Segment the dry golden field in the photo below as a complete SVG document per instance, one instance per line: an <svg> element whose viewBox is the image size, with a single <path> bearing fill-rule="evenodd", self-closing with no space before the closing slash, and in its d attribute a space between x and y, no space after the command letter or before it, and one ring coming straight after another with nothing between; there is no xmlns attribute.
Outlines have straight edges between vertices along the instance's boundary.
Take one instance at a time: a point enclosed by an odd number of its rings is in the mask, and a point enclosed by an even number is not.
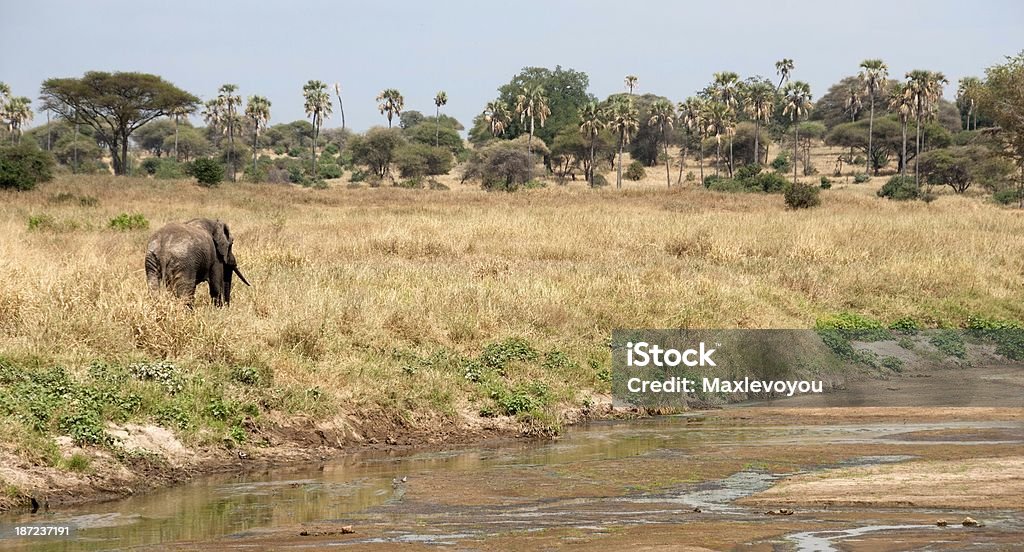
<svg viewBox="0 0 1024 552"><path fill-rule="evenodd" d="M0 345L6 354L33 355L81 365L93 359L168 358L191 363L235 363L255 358L273 367L278 382L323 387L345 396L364 393L402 376L389 359L395 350L428 354L440 348L474 355L486 343L510 336L523 337L541 349L560 349L581 360L604 361L603 344L615 327L810 327L818 316L849 310L888 320L910 316L929 324L959 324L968 314L1024 319L1024 218L1019 211L991 206L980 199L944 196L932 204L890 202L842 186L823 192L823 206L811 210L787 211L779 196L716 193L690 188L615 191L557 187L508 195L463 189L448 192L378 188L320 190L231 183L205 190L187 182L64 176L31 192L3 194L0 296ZM231 224L241 265L254 287L237 287L231 309L217 310L206 304L200 287L200 307L193 313L150 297L144 284L143 250L151 229L197 216L217 217ZM142 213L151 223L150 230L118 231L107 227L108 220L121 213ZM80 206L79 197L96 197L96 206ZM39 227L29 230L30 217L47 217ZM74 196L56 203L58 193Z"/></svg>

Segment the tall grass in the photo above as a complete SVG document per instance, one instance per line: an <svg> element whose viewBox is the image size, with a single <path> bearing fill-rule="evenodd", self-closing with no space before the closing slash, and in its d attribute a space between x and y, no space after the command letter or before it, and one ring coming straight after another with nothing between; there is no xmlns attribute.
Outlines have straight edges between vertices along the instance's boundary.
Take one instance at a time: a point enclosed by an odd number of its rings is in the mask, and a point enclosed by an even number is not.
<svg viewBox="0 0 1024 552"><path fill-rule="evenodd" d="M970 314L1020 320L1024 314L1024 216L969 198L945 196L931 204L895 203L843 190L822 191L823 207L797 212L786 210L779 196L716 193L698 189L612 191L560 188L510 194L389 189L305 189L237 183L210 190L186 182L98 177L62 177L29 193L0 193L0 352L10 357L46 359L81 371L95 360L118 363L166 358L194 373L228 373L240 367L271 372L274 389L288 390L289 411L313 411L322 416L383 410L412 426L454 419L468 412L494 412L494 402L528 383L542 382L548 405L582 401L575 388L606 389L601 374L609 365L606 342L615 327L811 327L817 317L841 311L860 312L886 321L909 317L931 326L958 325ZM195 311L147 292L142 259L148 234L165 223L199 216L219 218L230 224L240 265L254 287L237 287L230 309L212 308L201 285ZM571 360L546 371L539 363L519 363L508 370L504 391L466 379L466 368L488 345L511 337L522 338L543 355L554 352ZM125 212L144 215L151 229L119 231L109 228L109 220ZM31 217L49 222L30 227Z"/></svg>

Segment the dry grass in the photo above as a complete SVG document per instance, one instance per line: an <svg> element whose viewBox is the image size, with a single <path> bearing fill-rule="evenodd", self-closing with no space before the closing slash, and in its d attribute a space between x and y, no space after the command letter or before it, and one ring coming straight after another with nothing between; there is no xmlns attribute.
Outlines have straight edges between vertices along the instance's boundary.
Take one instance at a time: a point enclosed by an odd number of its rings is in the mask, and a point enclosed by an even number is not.
<svg viewBox="0 0 1024 552"><path fill-rule="evenodd" d="M464 409L471 387L454 368L410 361L442 350L473 357L487 344L513 335L524 338L541 351L561 350L577 363L549 375L525 366L511 378L547 380L562 399L573 400L569 386L602 387L597 372L609 363L604 344L615 327L810 327L819 315L851 310L887 320L910 316L931 324L959 324L969 313L1018 320L1024 318L1024 217L973 198L944 196L932 204L887 202L843 186L823 192L823 207L807 211L786 211L779 196L719 194L691 188L591 191L580 185L513 194L488 194L464 187L449 192L379 188L316 190L232 183L210 191L188 183L105 177L62 177L30 193L0 193L0 349L7 355L51 359L77 368L91 361L167 358L198 371L211 366L258 365L272 369L275 387L323 390L332 404L347 409L389 404L415 424L418 417ZM231 309L209 307L203 285L197 310L188 313L172 301L148 296L142 262L149 231L121 232L107 228L107 221L123 212L145 214L154 230L165 223L207 215L230 223L241 267L254 287L236 287ZM53 201L60 192L98 198L98 206ZM49 216L49 222L30 231L30 216ZM656 167L648 171L652 182L664 182Z"/></svg>

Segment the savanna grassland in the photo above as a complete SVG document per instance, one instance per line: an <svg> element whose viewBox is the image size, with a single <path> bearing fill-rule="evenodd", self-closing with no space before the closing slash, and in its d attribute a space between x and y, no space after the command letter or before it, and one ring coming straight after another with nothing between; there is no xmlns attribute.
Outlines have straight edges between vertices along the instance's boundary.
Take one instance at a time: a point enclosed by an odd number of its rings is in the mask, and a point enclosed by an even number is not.
<svg viewBox="0 0 1024 552"><path fill-rule="evenodd" d="M334 187L324 190L240 183L205 189L190 182L99 176L62 176L29 192L3 192L0 199L0 374L5 383L2 453L12 466L51 466L54 473L97 470L112 456L89 454L90 447L106 448L119 462L166 462L122 448L110 433L131 424L172 428L186 447L259 451L290 441L281 428L320 433L321 444L336 446L367 441L414 442L485 428L548 433L600 402L608 389L610 331L626 327L806 328L823 316L849 311L889 322L909 316L924 326L961 326L969 316L1024 320L1024 217L976 197L945 195L932 203L887 201L862 192L875 184L840 186L822 192L822 208L788 211L777 195L715 193L696 187L636 187L622 192L558 186L515 193L488 193L467 187L446 191ZM156 227L198 216L218 218L230 223L240 267L253 287L236 286L230 308L215 309L200 286L192 312L165 295L153 297L146 288L143 261L146 240ZM0 474L11 498L47 484L5 468ZM126 222L111 224L121 214L143 215L148 229Z"/></svg>

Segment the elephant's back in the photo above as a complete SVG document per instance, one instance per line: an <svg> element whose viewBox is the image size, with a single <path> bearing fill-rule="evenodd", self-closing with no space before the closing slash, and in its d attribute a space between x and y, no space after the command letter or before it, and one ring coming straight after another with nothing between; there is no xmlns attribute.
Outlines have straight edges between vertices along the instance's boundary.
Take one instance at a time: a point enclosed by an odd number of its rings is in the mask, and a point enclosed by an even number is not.
<svg viewBox="0 0 1024 552"><path fill-rule="evenodd" d="M147 248L147 252L158 256L181 257L194 255L198 251L206 252L213 249L213 241L211 236L200 228L190 225L178 223L169 223L159 229L151 236Z"/></svg>

